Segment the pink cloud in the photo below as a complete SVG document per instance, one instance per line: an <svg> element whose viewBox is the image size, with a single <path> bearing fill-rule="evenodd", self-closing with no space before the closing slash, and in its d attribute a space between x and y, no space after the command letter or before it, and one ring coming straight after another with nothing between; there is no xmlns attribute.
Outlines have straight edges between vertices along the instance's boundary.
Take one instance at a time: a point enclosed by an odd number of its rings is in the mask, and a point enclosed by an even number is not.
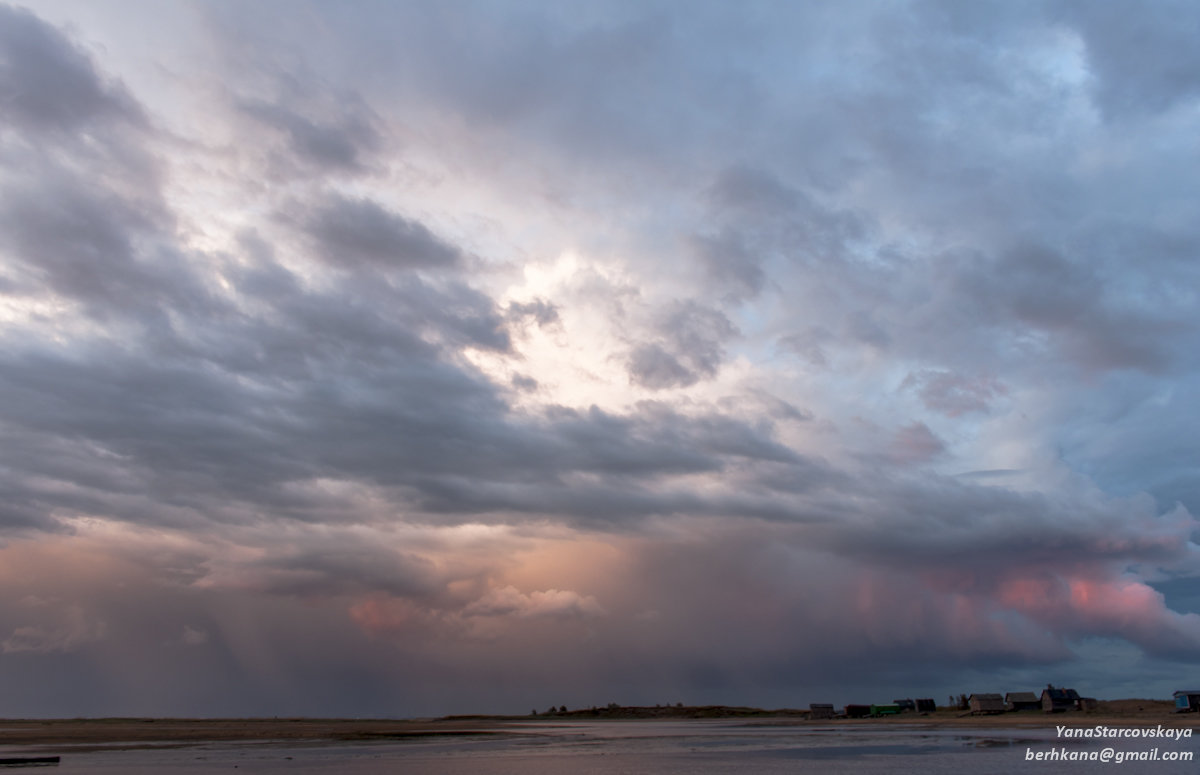
<svg viewBox="0 0 1200 775"><path fill-rule="evenodd" d="M1126 576L1114 578L1076 573L1060 577L1043 574L1006 579L999 587L996 601L1056 631L1076 636L1089 634L1121 637L1149 651L1200 648L1200 615L1178 613L1167 608L1163 595L1142 581Z"/></svg>
<svg viewBox="0 0 1200 775"><path fill-rule="evenodd" d="M420 616L419 610L410 602L401 598L373 597L354 604L349 609L350 618L365 632L372 635L379 635L401 632L411 628L412 623Z"/></svg>

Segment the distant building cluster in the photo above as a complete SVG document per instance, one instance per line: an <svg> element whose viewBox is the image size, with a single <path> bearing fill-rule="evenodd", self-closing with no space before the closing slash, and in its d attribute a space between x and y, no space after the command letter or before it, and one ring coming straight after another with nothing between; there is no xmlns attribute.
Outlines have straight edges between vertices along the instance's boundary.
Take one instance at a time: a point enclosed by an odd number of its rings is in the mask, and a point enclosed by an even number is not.
<svg viewBox="0 0 1200 775"><path fill-rule="evenodd" d="M1097 698L1083 697L1074 689L1048 685L1039 695L1032 691L1000 693L975 693L968 695L960 695L958 701L951 697L950 708L964 711L964 715L983 715L1038 710L1048 713L1097 710L1098 702ZM811 703L808 718L812 720L843 718L863 718L902 715L908 713L924 714L937 711L935 700L927 699L897 699L888 704L847 704L839 714L832 704ZM1176 705L1178 710L1200 710L1200 691L1190 692L1176 692Z"/></svg>

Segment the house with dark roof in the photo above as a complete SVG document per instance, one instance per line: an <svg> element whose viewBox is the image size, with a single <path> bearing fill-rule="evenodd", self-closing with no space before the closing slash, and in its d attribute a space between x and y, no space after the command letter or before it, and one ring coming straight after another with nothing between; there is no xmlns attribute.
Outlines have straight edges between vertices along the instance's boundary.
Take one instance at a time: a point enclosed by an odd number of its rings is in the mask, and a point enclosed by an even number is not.
<svg viewBox="0 0 1200 775"><path fill-rule="evenodd" d="M1200 690L1181 690L1174 692L1175 706L1175 712L1196 712L1200 711Z"/></svg>
<svg viewBox="0 0 1200 775"><path fill-rule="evenodd" d="M1042 691L1041 700L1042 709L1046 712L1061 712L1077 709L1081 697L1074 689L1064 688L1057 688L1049 685Z"/></svg>

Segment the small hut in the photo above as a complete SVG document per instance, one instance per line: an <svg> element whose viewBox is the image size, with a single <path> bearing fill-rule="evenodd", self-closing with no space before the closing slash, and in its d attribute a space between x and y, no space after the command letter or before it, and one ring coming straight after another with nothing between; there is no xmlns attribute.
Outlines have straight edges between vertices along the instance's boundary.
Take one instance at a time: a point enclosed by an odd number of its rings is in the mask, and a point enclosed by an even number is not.
<svg viewBox="0 0 1200 775"><path fill-rule="evenodd" d="M1196 712L1200 711L1200 690L1181 690L1174 692L1175 706L1175 712Z"/></svg>
<svg viewBox="0 0 1200 775"><path fill-rule="evenodd" d="M1074 689L1064 688L1058 688L1048 685L1042 693L1041 698L1042 709L1046 712L1061 712L1077 709L1080 696Z"/></svg>
<svg viewBox="0 0 1200 775"><path fill-rule="evenodd" d="M929 713L936 712L937 707L934 699L930 698L920 698L915 700L915 704L917 712L924 713Z"/></svg>
<svg viewBox="0 0 1200 775"><path fill-rule="evenodd" d="M1008 692L1005 697L1005 703L1009 711L1017 711L1038 710L1042 708L1042 703L1038 696L1032 692Z"/></svg>
<svg viewBox="0 0 1200 775"><path fill-rule="evenodd" d="M848 718L864 718L871 715L871 706L867 705L845 705L845 716Z"/></svg>
<svg viewBox="0 0 1200 775"><path fill-rule="evenodd" d="M810 703L810 707L809 720L833 719L835 715L833 704Z"/></svg>
<svg viewBox="0 0 1200 775"><path fill-rule="evenodd" d="M972 714L986 714L1003 713L1005 710L1005 704L1002 695L995 693L987 693L985 694L972 694L968 699L968 706Z"/></svg>

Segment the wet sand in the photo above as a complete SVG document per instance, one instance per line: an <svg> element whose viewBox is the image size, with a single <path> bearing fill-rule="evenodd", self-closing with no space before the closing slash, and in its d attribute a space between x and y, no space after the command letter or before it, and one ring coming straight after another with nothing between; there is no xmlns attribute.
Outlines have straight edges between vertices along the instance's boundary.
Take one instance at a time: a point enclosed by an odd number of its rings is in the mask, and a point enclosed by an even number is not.
<svg viewBox="0 0 1200 775"><path fill-rule="evenodd" d="M271 742L294 743L393 741L437 737L529 734L573 722L602 722L606 720L583 710L564 714L514 717L480 716L414 720L297 719L164 719L142 718L46 720L0 720L0 747L47 751L179 747L214 742ZM957 710L941 710L932 714L909 714L880 718L819 720L809 721L798 711L720 714L720 708L696 709L682 708L670 716L639 717L637 708L629 708L627 714L610 714L607 719L615 721L717 719L752 725L887 727L901 725L917 728L1053 727L1057 725L1128 727L1161 725L1173 728L1200 728L1200 713L1176 714L1169 700L1121 700L1102 703L1097 711L1049 714L1036 711L970 717Z"/></svg>
<svg viewBox="0 0 1200 775"><path fill-rule="evenodd" d="M284 719L185 719L120 718L114 719L26 720L0 720L0 747L25 747L49 750L68 745L75 750L154 748L192 745L211 742L359 742L375 740L398 740L421 737L503 734L510 725L503 721L414 720Z"/></svg>

